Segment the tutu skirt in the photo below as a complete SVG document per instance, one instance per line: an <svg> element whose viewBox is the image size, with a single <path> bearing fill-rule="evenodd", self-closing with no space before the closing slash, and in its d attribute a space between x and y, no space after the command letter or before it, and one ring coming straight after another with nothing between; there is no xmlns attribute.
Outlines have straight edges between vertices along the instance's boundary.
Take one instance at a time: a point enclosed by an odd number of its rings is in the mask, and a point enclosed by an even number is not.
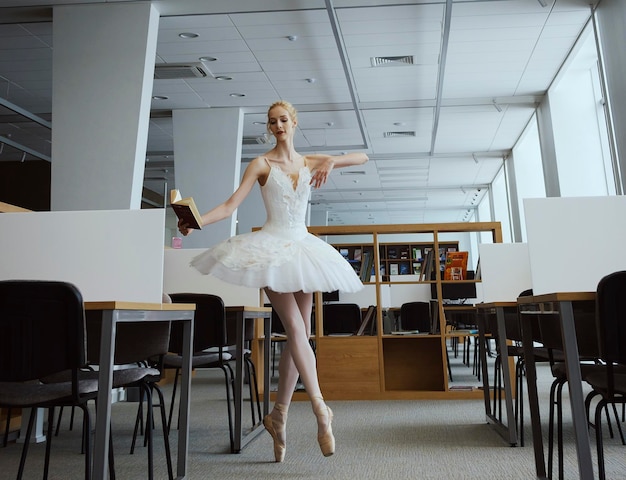
<svg viewBox="0 0 626 480"><path fill-rule="evenodd" d="M216 245L192 259L191 265L203 274L209 274L229 283L256 288L268 288L273 291L284 293L301 291L306 292L329 292L337 290L344 292L355 292L362 289L363 285L353 268L333 247L317 237L307 232L297 238L274 234L264 230L260 230L234 236Z"/></svg>

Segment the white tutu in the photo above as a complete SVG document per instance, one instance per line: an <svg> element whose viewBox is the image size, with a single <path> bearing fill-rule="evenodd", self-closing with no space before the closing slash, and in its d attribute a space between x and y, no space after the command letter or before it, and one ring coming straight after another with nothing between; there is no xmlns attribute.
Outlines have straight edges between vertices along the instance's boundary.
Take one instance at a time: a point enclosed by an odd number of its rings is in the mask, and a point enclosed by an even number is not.
<svg viewBox="0 0 626 480"><path fill-rule="evenodd" d="M338 290L345 292L354 292L362 289L363 285L351 266L333 247L307 231L304 222L309 193L311 173L306 166L301 169L295 190L290 178L275 165L271 170L266 183L261 189L269 219L261 230L235 236L214 246L193 259L191 265L203 274L209 274L227 282L248 287L267 288L277 292L328 292Z"/></svg>

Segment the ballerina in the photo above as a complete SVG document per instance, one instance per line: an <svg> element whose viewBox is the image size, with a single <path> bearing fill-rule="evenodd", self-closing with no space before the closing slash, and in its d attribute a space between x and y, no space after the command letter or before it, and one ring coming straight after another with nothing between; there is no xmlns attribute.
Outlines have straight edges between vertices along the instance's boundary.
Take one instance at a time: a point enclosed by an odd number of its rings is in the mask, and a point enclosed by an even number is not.
<svg viewBox="0 0 626 480"><path fill-rule="evenodd" d="M230 216L247 196L255 183L259 183L268 218L260 230L234 236L201 253L190 264L203 274L210 274L230 283L263 289L284 326L287 339L279 364L278 390L273 409L262 421L273 439L275 461L283 462L286 450L286 423L289 408L298 378L302 379L317 419L317 439L324 457L335 453L335 441L332 429L333 412L324 401L319 384L314 353L309 344L311 328L312 293L316 291L328 292L335 291L354 292L362 289L363 285L351 266L332 246L307 231L305 219L311 187L318 188L325 184L332 169L366 163L369 159L365 153L352 153L334 156L321 154L301 155L294 148L293 139L297 124L297 111L288 101L277 101L268 108L267 130L277 139L275 147L250 162L237 189L229 199L202 215L202 227ZM183 235L188 235L192 230L181 220L177 226Z"/></svg>

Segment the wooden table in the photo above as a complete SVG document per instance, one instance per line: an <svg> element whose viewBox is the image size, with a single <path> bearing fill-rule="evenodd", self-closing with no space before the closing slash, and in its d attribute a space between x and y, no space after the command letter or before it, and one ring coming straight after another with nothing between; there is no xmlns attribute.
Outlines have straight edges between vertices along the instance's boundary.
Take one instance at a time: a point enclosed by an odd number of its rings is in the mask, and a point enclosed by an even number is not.
<svg viewBox="0 0 626 480"><path fill-rule="evenodd" d="M517 299L521 319L530 411L537 478L547 479L537 391L535 359L533 353L533 340L530 322L535 315L541 323L541 315L558 315L561 328L561 335L567 375L580 479L592 480L594 477L588 426L585 410L577 340L574 319L574 305L578 302L595 302L596 292L564 292L522 297Z"/></svg>
<svg viewBox="0 0 626 480"><path fill-rule="evenodd" d="M488 423L494 425L498 433L513 446L517 445L518 439L516 424L514 416L513 394L511 372L509 363L507 339L505 321L505 313L514 312L517 316L518 306L516 302L491 302L477 304L478 316L479 344L479 352L482 371L482 375L485 409ZM496 315L497 333L496 339L500 354L501 368L504 386L506 413L506 424L492 411L491 404L490 387L487 364L486 345L486 319L488 315Z"/></svg>
<svg viewBox="0 0 626 480"><path fill-rule="evenodd" d="M269 414L269 405L270 377L271 327L271 307L231 306L226 306L226 315L236 315L236 339L235 386L235 407L234 411L235 423L234 448L232 453L240 453L242 448L264 430L261 418L257 424L253 425L251 429L244 433L242 424L244 370L244 358L245 326L246 322L258 319L263 319L264 330L263 367L263 381L264 385L263 406L263 416Z"/></svg>
<svg viewBox="0 0 626 480"><path fill-rule="evenodd" d="M189 418L193 325L195 304L170 304L127 302L111 301L107 302L85 302L85 310L102 311L102 320L98 388L94 449L93 480L108 480L108 455L109 447L114 351L117 324L129 322L184 321L183 339L184 345L181 383L180 410L180 425L178 431L178 449L176 475L177 480L187 479L187 463L189 432Z"/></svg>

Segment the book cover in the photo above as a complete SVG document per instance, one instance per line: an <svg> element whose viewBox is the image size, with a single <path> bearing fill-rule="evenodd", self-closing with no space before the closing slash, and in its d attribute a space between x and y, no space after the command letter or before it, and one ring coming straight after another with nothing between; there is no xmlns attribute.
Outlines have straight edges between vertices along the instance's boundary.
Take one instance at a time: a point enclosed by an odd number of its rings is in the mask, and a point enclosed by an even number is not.
<svg viewBox="0 0 626 480"><path fill-rule="evenodd" d="M455 252L449 251L446 256L444 271L444 280L463 280L467 278L467 273L468 251L462 251Z"/></svg>
<svg viewBox="0 0 626 480"><path fill-rule="evenodd" d="M366 250L363 254L363 258L361 264L360 274L359 274L361 282L369 282L371 278L371 270L373 262L373 251Z"/></svg>
<svg viewBox="0 0 626 480"><path fill-rule="evenodd" d="M365 334L365 331L368 326L370 326L370 330L372 329L374 318L376 311L376 306L370 305L367 310L364 316L360 326L356 334L357 336L361 336Z"/></svg>
<svg viewBox="0 0 626 480"><path fill-rule="evenodd" d="M399 273L399 269L398 264L394 263L393 263L389 265L390 271L389 270L390 275L398 275Z"/></svg>
<svg viewBox="0 0 626 480"><path fill-rule="evenodd" d="M170 205L178 218L181 219L188 224L189 228L197 229L201 229L201 216L192 197L181 198L179 190L175 189L170 191Z"/></svg>

